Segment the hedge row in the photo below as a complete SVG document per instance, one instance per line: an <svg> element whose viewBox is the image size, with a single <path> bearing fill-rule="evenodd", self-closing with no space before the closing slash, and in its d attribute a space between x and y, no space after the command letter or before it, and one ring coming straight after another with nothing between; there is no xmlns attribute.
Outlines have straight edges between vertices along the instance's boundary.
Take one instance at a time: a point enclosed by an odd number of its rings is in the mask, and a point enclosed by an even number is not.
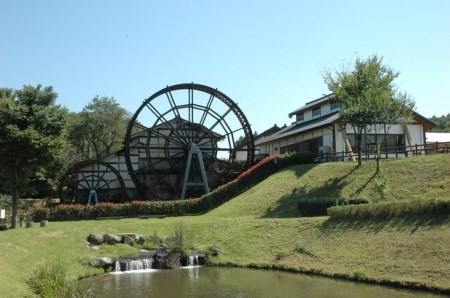
<svg viewBox="0 0 450 298"><path fill-rule="evenodd" d="M360 205L337 206L328 208L327 212L331 219L341 220L346 219L387 219L397 217L406 217L426 215L450 215L450 199L422 199L420 200L398 201L394 201L372 204Z"/></svg>
<svg viewBox="0 0 450 298"><path fill-rule="evenodd" d="M89 219L94 219L100 217L116 217L120 216L127 217L134 217L142 215L169 215L174 216L179 215L188 214L196 200L185 200L181 201L134 201L120 204L108 203L100 203L95 205L67 204L69 205L61 204L51 208L32 209L32 217L34 221L39 221L44 219L48 219L56 221Z"/></svg>
<svg viewBox="0 0 450 298"><path fill-rule="evenodd" d="M301 216L305 216L309 217L314 216L323 216L327 215L328 208L335 206L346 205L350 205L367 204L370 202L366 199L354 199L332 198L306 198L299 201L297 206Z"/></svg>
<svg viewBox="0 0 450 298"><path fill-rule="evenodd" d="M259 183L281 169L287 167L287 166L312 163L313 159L313 155L310 153L289 153L282 155L274 155L267 157L241 174L235 179L217 188L213 191L201 197L198 203L196 213L205 213L217 207L242 193L248 189Z"/></svg>
<svg viewBox="0 0 450 298"><path fill-rule="evenodd" d="M286 166L310 163L312 162L312 154L306 153L289 153L289 154L270 156L262 160L241 174L235 179L217 188L211 192L199 198L193 199L170 201L134 201L122 204L104 203L88 206L79 204L59 205L52 208L45 208L33 209L30 216L33 220L38 221L45 219L57 221L71 220L92 219L99 217L109 217L118 216L131 217L143 215L163 215L174 216L190 214L199 214L206 213L245 191Z"/></svg>

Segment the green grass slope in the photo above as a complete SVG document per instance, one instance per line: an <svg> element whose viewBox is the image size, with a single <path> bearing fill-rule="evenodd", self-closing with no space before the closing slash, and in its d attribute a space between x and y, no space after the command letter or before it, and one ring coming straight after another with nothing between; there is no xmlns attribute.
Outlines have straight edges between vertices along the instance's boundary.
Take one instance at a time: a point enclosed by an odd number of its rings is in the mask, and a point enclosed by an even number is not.
<svg viewBox="0 0 450 298"><path fill-rule="evenodd" d="M375 176L376 165L375 161L365 162L359 167L354 163L326 163L310 165L302 165L289 167L279 172L237 197L208 213L209 217L222 217L275 218L296 217L300 215L297 206L299 200L311 198L364 198L374 202L389 200L423 199L432 198L450 198L450 153L430 156L401 159L381 160L381 176ZM386 180L386 199L382 197L376 186Z"/></svg>
<svg viewBox="0 0 450 298"><path fill-rule="evenodd" d="M163 237L172 236L175 225L182 220L188 231L188 237L193 243L196 251L205 251L213 245L221 246L221 256L211 258L211 264L276 268L383 283L438 290L450 293L450 221L446 218L436 221L420 218L416 220L393 219L382 221L351 221L343 222L331 221L328 217L298 218L297 203L303 197L351 197L379 199L379 195L373 186L375 166L371 161L356 169L355 163L332 163L291 167L285 169L207 214L199 216L171 217L160 219L135 219L65 222L50 222L48 227L42 229L37 225L29 229L22 228L0 232L0 297L15 297L32 296L25 282L36 266L43 262L64 262L73 278L102 271L85 266L89 259L106 256L113 257L135 253L139 248L126 245L102 246L98 251L86 246L86 237L91 233L121 233L132 232L151 236L155 233ZM382 161L382 173L388 180L388 199L398 200L419 198L450 197L450 155Z"/></svg>

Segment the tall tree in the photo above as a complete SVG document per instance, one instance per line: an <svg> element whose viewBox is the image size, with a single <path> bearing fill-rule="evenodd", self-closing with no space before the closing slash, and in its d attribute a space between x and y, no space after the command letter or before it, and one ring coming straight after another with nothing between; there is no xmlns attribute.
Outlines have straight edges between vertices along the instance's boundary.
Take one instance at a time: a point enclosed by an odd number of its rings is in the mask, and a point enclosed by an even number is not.
<svg viewBox="0 0 450 298"><path fill-rule="evenodd" d="M334 99L341 104L341 109L340 114L343 123L352 127L355 137L358 155L358 164L361 165L361 148L362 136L366 131L384 129L398 123L405 121L411 114L414 107L414 103L407 93L400 93L393 81L399 76L399 72L394 71L391 67L384 65L381 57L374 55L364 60L357 58L355 62L354 69L350 70L344 67L342 69L334 71L326 71L324 75L324 79L330 91L334 92Z"/></svg>
<svg viewBox="0 0 450 298"><path fill-rule="evenodd" d="M121 107L114 98L102 97L96 96L91 102L86 105L80 113L74 113L70 115L69 128L69 141L75 149L78 161L84 159L99 159L121 149L123 145L123 141L128 123L131 117L130 113Z"/></svg>
<svg viewBox="0 0 450 298"><path fill-rule="evenodd" d="M66 144L65 128L67 110L55 104L57 95L51 86L43 88L40 84L36 87L24 85L23 89L14 91L6 88L0 89L0 166L5 189L12 195L13 218L12 223L14 229L17 224L18 202L21 195L29 189L36 180L51 179L54 175L54 170L57 169Z"/></svg>

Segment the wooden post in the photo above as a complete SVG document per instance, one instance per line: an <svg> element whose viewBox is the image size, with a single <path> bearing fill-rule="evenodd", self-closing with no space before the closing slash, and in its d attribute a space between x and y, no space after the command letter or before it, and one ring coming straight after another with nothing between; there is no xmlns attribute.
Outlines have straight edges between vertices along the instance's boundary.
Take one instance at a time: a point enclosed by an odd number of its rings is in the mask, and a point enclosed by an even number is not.
<svg viewBox="0 0 450 298"><path fill-rule="evenodd" d="M350 143L346 134L345 129L342 125L343 124L339 123L339 128L341 131L341 132L344 142L346 149L349 154L351 161L356 161L351 147Z"/></svg>

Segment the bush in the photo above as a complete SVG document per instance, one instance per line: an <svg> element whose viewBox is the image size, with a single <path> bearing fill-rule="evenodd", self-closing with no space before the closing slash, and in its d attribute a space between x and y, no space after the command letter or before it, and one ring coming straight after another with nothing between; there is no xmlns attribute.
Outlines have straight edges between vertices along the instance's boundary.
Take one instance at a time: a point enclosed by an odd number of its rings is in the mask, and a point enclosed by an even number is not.
<svg viewBox="0 0 450 298"><path fill-rule="evenodd" d="M75 282L68 279L67 274L67 266L60 263L44 263L32 272L32 276L27 281L28 286L32 289L34 293L40 297L81 297L81 291Z"/></svg>
<svg viewBox="0 0 450 298"><path fill-rule="evenodd" d="M312 162L312 154L306 153L290 153L283 155L275 155L267 157L239 175L236 179L216 188L216 189L200 198L183 200L167 201L139 201L137 200L122 204L104 203L89 206L78 204L59 204L52 208L41 208L38 212L35 208L33 215L34 220L38 221L44 219L59 221L70 220L93 219L100 217L125 216L154 215L161 215L176 216L190 214L198 214L205 213L219 206L225 202L240 194L268 177L284 167L299 164L303 164Z"/></svg>
<svg viewBox="0 0 450 298"><path fill-rule="evenodd" d="M237 196L253 186L259 183L271 175L283 168L288 166L300 164L312 163L312 153L288 153L283 155L272 155L265 158L241 174L235 179L217 188L211 192L203 196L197 201L193 202L193 209L200 213L204 213L217 207L229 200Z"/></svg>
<svg viewBox="0 0 450 298"><path fill-rule="evenodd" d="M370 202L365 199L353 199L331 198L306 198L298 202L297 206L301 216L309 217L316 216L323 216L327 215L327 209L332 206L358 204L366 204Z"/></svg>
<svg viewBox="0 0 450 298"><path fill-rule="evenodd" d="M177 255L181 257L185 257L189 256L189 249L191 245L189 244L188 239L188 233L187 229L182 221L179 222L174 225L174 233L172 237L169 237L168 246L172 252L176 253Z"/></svg>
<svg viewBox="0 0 450 298"><path fill-rule="evenodd" d="M350 277L358 281L367 281L368 277L367 274L363 268L357 268L351 273Z"/></svg>
<svg viewBox="0 0 450 298"><path fill-rule="evenodd" d="M328 208L327 212L331 219L343 220L346 219L387 219L397 217L404 217L413 216L415 217L425 215L443 215L447 216L450 215L450 199L423 199L422 200L394 201L368 204L366 205L359 205L337 206Z"/></svg>

